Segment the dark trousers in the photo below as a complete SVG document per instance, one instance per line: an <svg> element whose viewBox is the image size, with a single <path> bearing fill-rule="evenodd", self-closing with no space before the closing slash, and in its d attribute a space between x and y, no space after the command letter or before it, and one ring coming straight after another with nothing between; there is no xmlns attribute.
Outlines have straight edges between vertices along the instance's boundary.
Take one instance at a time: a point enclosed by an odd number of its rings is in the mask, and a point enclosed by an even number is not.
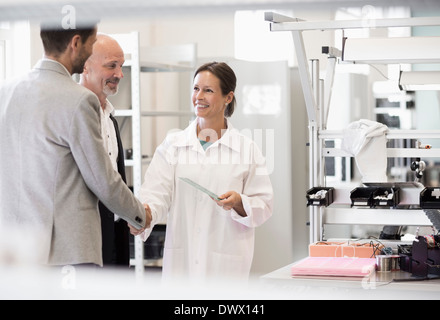
<svg viewBox="0 0 440 320"><path fill-rule="evenodd" d="M116 266L120 267L124 266L129 267L130 252L129 249L129 229L127 224L128 223L121 219L115 223L114 218L114 214L107 209L103 204L99 203L101 219L102 239L102 250L104 267L109 266Z"/></svg>

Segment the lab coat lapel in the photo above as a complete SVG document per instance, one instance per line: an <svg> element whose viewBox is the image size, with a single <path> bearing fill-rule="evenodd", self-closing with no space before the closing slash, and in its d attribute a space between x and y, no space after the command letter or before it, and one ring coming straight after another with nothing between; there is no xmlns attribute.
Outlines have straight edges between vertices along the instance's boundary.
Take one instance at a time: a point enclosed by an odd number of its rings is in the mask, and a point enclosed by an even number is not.
<svg viewBox="0 0 440 320"><path fill-rule="evenodd" d="M240 140L240 136L238 130L233 127L232 123L228 120L228 128L219 141L219 144L221 144L227 147L236 152L240 152L241 147Z"/></svg>
<svg viewBox="0 0 440 320"><path fill-rule="evenodd" d="M194 151L201 153L204 153L203 147L201 145L197 137L197 119L196 119L186 128L184 132L186 134L182 134L178 140L173 144L177 147L191 147L191 150Z"/></svg>
<svg viewBox="0 0 440 320"><path fill-rule="evenodd" d="M197 120L194 120L185 130L185 134L181 135L179 139L175 143L175 147L191 147L192 150L201 153L205 152L198 139L197 134ZM235 129L231 122L228 119L228 128L221 138L217 143L225 146L236 152L240 152L240 145L241 147L239 131Z"/></svg>

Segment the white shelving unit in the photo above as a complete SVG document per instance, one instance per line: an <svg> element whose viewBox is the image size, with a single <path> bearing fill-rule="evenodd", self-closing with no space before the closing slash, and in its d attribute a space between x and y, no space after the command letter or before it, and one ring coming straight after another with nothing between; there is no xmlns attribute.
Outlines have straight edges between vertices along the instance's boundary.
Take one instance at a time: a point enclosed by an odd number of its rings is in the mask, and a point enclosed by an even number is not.
<svg viewBox="0 0 440 320"><path fill-rule="evenodd" d="M155 148L165 137L167 130L180 129L184 129L187 127L189 120L194 119L195 115L190 102L190 98L192 79L195 70L197 58L197 48L195 44L180 45L153 47L141 48L141 73L149 74L149 80L156 83L155 91L152 93L153 97L150 108L143 108L141 111L141 119L149 118L148 123L152 123L156 129L155 135L157 140L152 144ZM166 221L163 221L153 230L152 237L159 238L166 228ZM144 266L149 267L162 267L162 259L153 259L144 259ZM144 171L147 170L152 157L143 160L143 165ZM172 92L172 97L169 96L169 92ZM152 242L150 246L156 246Z"/></svg>
<svg viewBox="0 0 440 320"><path fill-rule="evenodd" d="M131 133L132 139L132 159L125 159L125 166L132 169L132 173L131 180L134 194L138 198L142 182L142 164L141 141L141 129L140 112L141 108L140 93L140 62L139 33L137 32L123 34L115 34L111 35L119 43L123 50L126 58L124 68L130 68L131 101L127 105L121 106L115 106L115 116L119 118L130 118L132 131ZM135 259L131 264L135 266L135 270L137 277L142 277L144 271L143 262L144 253L142 240L135 238Z"/></svg>
<svg viewBox="0 0 440 320"><path fill-rule="evenodd" d="M124 52L126 60L124 68L129 69L131 91L130 96L131 101L122 105L115 105L116 110L115 115L124 122L128 119L131 119L131 137L132 158L124 160L127 168L131 168L132 172L131 181L133 185L134 195L139 196L141 186L144 173L143 166L147 162L143 161L141 121L143 117L168 117L189 118L194 117L194 113L188 108L188 111L166 111L156 110L146 111L141 108L141 73L183 73L188 72L193 73L195 66L197 55L196 45L187 45L157 48L153 47L149 48L140 48L139 32L133 32L124 34L112 34L111 36L116 39L121 46ZM151 261L144 259L144 243L137 237L135 237L135 254L134 259L131 259L130 264L135 267L137 277L142 277L146 266L153 265L157 265L156 261ZM188 94L191 87L188 85Z"/></svg>
<svg viewBox="0 0 440 320"><path fill-rule="evenodd" d="M328 64L326 78L323 80L319 78L319 60L308 60L306 54L303 38L303 32L311 30L342 30L358 28L378 28L428 26L440 26L440 18L379 19L371 21L371 25L366 20L338 21L324 21L310 22L273 13L267 12L265 19L270 22L271 31L287 31L292 33L309 120L310 156L310 188L317 187L326 187L324 164L326 157L353 157L339 148L324 148L326 140L343 140L343 131L331 131L325 129L329 110L336 63L342 54L338 49L328 48ZM432 226L432 224L421 209L416 210L404 209L389 210L364 208L351 208L350 190L335 189L335 198L332 205L328 207L310 206L310 243L323 240L323 224L388 225ZM388 158L440 158L440 149L434 149L388 148ZM387 139L423 139L427 138L440 139L440 130L430 131L408 130L393 130L387 135ZM402 188L402 204L416 207L420 205L419 197L422 187L407 186Z"/></svg>

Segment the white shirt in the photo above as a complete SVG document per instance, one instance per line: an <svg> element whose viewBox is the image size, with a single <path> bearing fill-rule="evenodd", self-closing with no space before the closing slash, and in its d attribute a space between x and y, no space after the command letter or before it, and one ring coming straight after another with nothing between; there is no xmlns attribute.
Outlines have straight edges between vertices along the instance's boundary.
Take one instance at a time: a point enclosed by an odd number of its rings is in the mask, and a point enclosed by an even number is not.
<svg viewBox="0 0 440 320"><path fill-rule="evenodd" d="M110 119L110 115L114 115L114 108L112 104L108 101L107 101L105 109L100 108L101 126L101 131L104 143L104 147L111 160L114 170L118 172L117 162L119 150L118 149L118 145L117 141L116 132L113 121Z"/></svg>
<svg viewBox="0 0 440 320"><path fill-rule="evenodd" d="M112 166L115 171L118 172L118 166L117 161L119 152L117 139L115 127L113 121L111 120L110 115L114 115L115 110L112 104L107 100L105 109L100 108L101 128L101 135L102 133L104 147L111 160ZM115 214L114 221L117 221L121 218Z"/></svg>
<svg viewBox="0 0 440 320"><path fill-rule="evenodd" d="M163 265L163 280L188 279L218 279L222 277L237 277L246 281L252 264L254 249L255 228L261 225L271 217L273 206L273 190L265 165L265 160L256 144L248 138L242 135L228 122L228 128L223 137L208 148L205 152L197 137L197 119L184 131L169 135L158 148L148 169L140 193L141 202L148 203L152 210L152 226L167 220L167 226ZM233 210L227 211L220 207L208 196L179 179L181 177L189 178L218 195L222 195L228 191L235 191L241 194L247 217L242 217ZM151 232L150 228L141 235L145 242Z"/></svg>
<svg viewBox="0 0 440 320"><path fill-rule="evenodd" d="M49 61L54 62L58 64L63 67L64 71L65 70L70 76L71 74L65 66L61 63L55 60L45 57L43 57L42 61Z"/></svg>

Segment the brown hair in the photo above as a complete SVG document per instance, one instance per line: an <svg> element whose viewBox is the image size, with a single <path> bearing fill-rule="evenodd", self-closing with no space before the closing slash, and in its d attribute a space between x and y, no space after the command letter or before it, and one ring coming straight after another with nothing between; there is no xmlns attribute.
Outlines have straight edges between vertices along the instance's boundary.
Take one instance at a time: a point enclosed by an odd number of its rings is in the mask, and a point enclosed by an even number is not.
<svg viewBox="0 0 440 320"><path fill-rule="evenodd" d="M225 96L231 92L235 92L237 80L234 72L231 67L230 67L225 63L214 62L210 62L205 64L198 68L195 73L194 78L201 72L208 71L217 77L220 81L220 85L222 92L223 96ZM228 106L225 111L225 117L231 117L234 112L236 103L236 99L234 94L233 100Z"/></svg>
<svg viewBox="0 0 440 320"><path fill-rule="evenodd" d="M87 41L89 37L93 35L96 29L96 26L74 29L65 29L53 27L47 27L42 25L40 34L43 44L44 49L47 54L51 54L57 56L61 54L66 50L68 45L72 39L75 35L79 35L83 44Z"/></svg>

